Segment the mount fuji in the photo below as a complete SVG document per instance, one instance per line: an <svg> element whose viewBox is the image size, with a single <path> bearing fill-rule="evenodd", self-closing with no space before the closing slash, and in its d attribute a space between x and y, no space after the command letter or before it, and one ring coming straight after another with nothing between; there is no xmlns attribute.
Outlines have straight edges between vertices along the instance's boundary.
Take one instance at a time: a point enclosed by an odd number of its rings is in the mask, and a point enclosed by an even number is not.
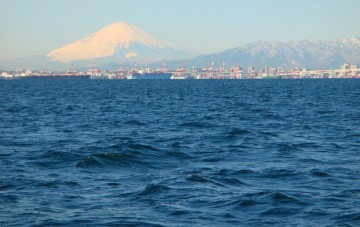
<svg viewBox="0 0 360 227"><path fill-rule="evenodd" d="M175 46L153 37L133 25L119 22L108 25L101 29L94 34L90 36L60 48L52 51L47 54L52 60L66 63L68 62L85 60L102 59L118 61L129 61L152 62L167 59L173 59L179 56L179 51Z"/></svg>
<svg viewBox="0 0 360 227"><path fill-rule="evenodd" d="M165 42L150 35L133 25L121 22L117 22L104 27L93 34L87 37L51 51L43 55L32 56L0 63L2 67L16 68L43 68L46 66L55 69L68 69L70 65L85 67L89 64L94 62L100 65L127 63L132 63L136 62L141 64L157 62L165 60L178 60L188 58L193 56L190 52L180 49L173 45Z"/></svg>

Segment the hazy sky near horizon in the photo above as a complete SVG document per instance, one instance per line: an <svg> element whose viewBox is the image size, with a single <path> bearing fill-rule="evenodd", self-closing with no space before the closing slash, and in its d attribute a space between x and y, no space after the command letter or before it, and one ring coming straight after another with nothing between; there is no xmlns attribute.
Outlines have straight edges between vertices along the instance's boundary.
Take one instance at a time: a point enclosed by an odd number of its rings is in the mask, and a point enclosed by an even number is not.
<svg viewBox="0 0 360 227"><path fill-rule="evenodd" d="M200 54L217 52L225 49L237 47L252 42L260 40L273 41L293 41L305 39L327 39L360 36L360 0L0 0L1 11L0 16L0 60L16 58L46 53L52 50L86 37L107 25L119 21L133 24L153 36L172 44L196 51Z"/></svg>

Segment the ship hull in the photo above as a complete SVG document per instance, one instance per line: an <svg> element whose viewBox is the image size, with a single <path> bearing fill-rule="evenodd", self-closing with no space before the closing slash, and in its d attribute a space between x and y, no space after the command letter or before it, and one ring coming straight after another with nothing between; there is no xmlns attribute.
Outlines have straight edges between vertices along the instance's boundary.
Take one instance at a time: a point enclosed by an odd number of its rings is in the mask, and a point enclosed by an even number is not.
<svg viewBox="0 0 360 227"><path fill-rule="evenodd" d="M143 79L147 80L156 79L154 80L163 79L170 79L172 75L171 73L146 73L142 74L138 73L134 73L132 76L133 79L138 79L143 80Z"/></svg>

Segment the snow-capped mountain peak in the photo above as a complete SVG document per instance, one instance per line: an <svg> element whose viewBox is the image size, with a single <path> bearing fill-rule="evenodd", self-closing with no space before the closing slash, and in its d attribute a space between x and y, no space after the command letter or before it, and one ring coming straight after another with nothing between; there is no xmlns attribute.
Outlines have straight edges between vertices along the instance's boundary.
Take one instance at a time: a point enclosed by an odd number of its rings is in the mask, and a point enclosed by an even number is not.
<svg viewBox="0 0 360 227"><path fill-rule="evenodd" d="M122 57L129 58L137 56L142 54L131 49L132 46L141 46L141 49L149 49L153 50L158 49L171 49L176 51L176 47L151 36L135 26L130 24L120 22L116 22L105 27L90 36L49 52L47 56L57 61L66 62L102 58L111 56L122 50Z"/></svg>

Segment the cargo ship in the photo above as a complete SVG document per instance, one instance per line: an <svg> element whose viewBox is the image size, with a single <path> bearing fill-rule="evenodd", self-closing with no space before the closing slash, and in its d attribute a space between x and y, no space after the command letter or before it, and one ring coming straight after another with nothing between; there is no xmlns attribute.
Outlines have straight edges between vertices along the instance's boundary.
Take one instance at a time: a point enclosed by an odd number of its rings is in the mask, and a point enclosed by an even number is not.
<svg viewBox="0 0 360 227"><path fill-rule="evenodd" d="M162 61L161 66L158 70L153 71L146 63L145 69L139 69L136 63L134 65L133 69L129 70L129 71L126 77L128 79L134 79L147 80L156 79L154 80L163 79L170 79L173 75L168 69L164 61L163 63Z"/></svg>
<svg viewBox="0 0 360 227"><path fill-rule="evenodd" d="M128 75L128 79L138 79L142 80L143 79L170 79L173 74L172 73L160 72L151 72L147 73L133 73L130 75Z"/></svg>

